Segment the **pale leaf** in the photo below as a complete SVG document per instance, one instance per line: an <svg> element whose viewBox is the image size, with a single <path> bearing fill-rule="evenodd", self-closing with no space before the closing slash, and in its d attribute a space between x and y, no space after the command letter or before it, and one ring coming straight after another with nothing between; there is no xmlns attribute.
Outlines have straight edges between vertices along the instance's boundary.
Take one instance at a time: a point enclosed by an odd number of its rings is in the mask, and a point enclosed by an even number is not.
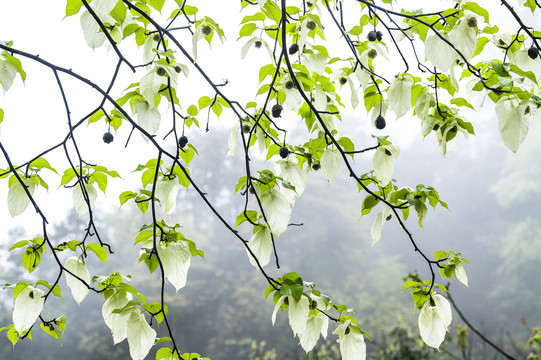
<svg viewBox="0 0 541 360"><path fill-rule="evenodd" d="M301 296L299 302L295 302L294 298L292 296L288 296L289 302L289 310L288 312L289 324L295 335L302 333L306 327L306 323L308 319L310 309L309 308L309 299L305 296Z"/></svg>
<svg viewBox="0 0 541 360"><path fill-rule="evenodd" d="M133 360L143 360L148 354L153 345L156 338L156 333L146 321L145 316L137 309L133 309L127 323L127 339L128 339L130 355Z"/></svg>
<svg viewBox="0 0 541 360"><path fill-rule="evenodd" d="M261 199L265 207L267 220L269 226L274 235L278 236L287 230L287 229L291 215L291 209L287 199L279 190L271 189L262 195Z"/></svg>
<svg viewBox="0 0 541 360"><path fill-rule="evenodd" d="M386 145L378 148L374 155L373 160L373 167L378 177L383 185L387 185L392 178L394 170L394 158L398 157L399 153L399 148L394 145ZM386 151L390 152L389 156Z"/></svg>
<svg viewBox="0 0 541 360"><path fill-rule="evenodd" d="M318 313L317 315L313 315L308 318L304 331L299 334L300 343L305 352L308 352L313 349L316 345L319 338L320 334L324 333L326 335L327 328L328 324L328 318L322 313Z"/></svg>
<svg viewBox="0 0 541 360"><path fill-rule="evenodd" d="M96 21L88 11L85 11L81 16L80 20L82 29L83 31L85 40L89 46L93 49L100 47L104 42L106 38L105 34L101 31L100 27Z"/></svg>
<svg viewBox="0 0 541 360"><path fill-rule="evenodd" d="M442 296L436 293L433 297L435 307L430 305L430 300L426 301L419 316L418 323L421 337L426 344L437 349L444 340L447 329L451 322L452 313L449 302Z"/></svg>
<svg viewBox="0 0 541 360"><path fill-rule="evenodd" d="M113 323L117 322L118 318L121 314L117 313L113 313L113 310L118 309L122 309L131 299L131 294L128 295L125 290L118 290L111 296L105 301L102 307L102 316L107 326L112 330L113 328Z"/></svg>
<svg viewBox="0 0 541 360"><path fill-rule="evenodd" d="M520 102L517 98L507 97L503 97L498 102L495 108L498 119L498 125L501 137L505 145L515 153L518 149L518 148L525 138L529 129L529 117L525 113L527 106L527 102Z"/></svg>
<svg viewBox="0 0 541 360"><path fill-rule="evenodd" d="M90 208L94 203L97 197L97 192L92 184L87 184L83 181L81 181L74 186L72 195L75 207L78 214L80 216L87 214L89 210L89 204ZM88 196L89 203L88 205L86 201L81 187L84 187Z"/></svg>
<svg viewBox="0 0 541 360"><path fill-rule="evenodd" d="M157 183L156 188L156 195L160 202L166 214L169 215L175 210L177 197L179 190L179 184L177 180L165 180Z"/></svg>
<svg viewBox="0 0 541 360"><path fill-rule="evenodd" d="M457 57L456 51L452 48L444 41L437 35L431 35L426 39L425 46L425 55L428 60L439 70L443 72L447 72ZM448 38L444 35L441 35L445 38Z"/></svg>
<svg viewBox="0 0 541 360"><path fill-rule="evenodd" d="M273 249L271 234L269 230L266 226L260 226L256 233L252 235L252 236L248 242L248 245L250 249L256 256L259 262L262 267L266 266L269 262ZM247 249L246 251L250 262L253 266L257 265L255 261L249 253Z"/></svg>
<svg viewBox="0 0 541 360"><path fill-rule="evenodd" d="M455 268L454 273L457 279L462 283L467 286L468 286L468 278L463 265L462 262L458 262L455 264Z"/></svg>
<svg viewBox="0 0 541 360"><path fill-rule="evenodd" d="M20 334L29 329L35 322L39 316L44 306L44 298L42 297L45 293L41 290L30 286L28 286L22 290L14 301L13 322L15 330Z"/></svg>
<svg viewBox="0 0 541 360"><path fill-rule="evenodd" d="M327 148L322 155L320 160L321 168L323 174L328 181L330 181L334 178L338 171L341 165L343 159L339 151L331 148Z"/></svg>
<svg viewBox="0 0 541 360"><path fill-rule="evenodd" d="M396 113L398 119L399 118L406 114L411 108L411 91L413 84L413 77L405 75L407 76L399 76L394 79L388 92L389 104L389 108Z"/></svg>
<svg viewBox="0 0 541 360"><path fill-rule="evenodd" d="M66 272L66 282L71 291L72 296L77 303L80 304L88 294L89 290L87 286L78 279L69 273ZM88 270L86 266L78 257L72 256L67 259L64 265L65 268L72 273L77 276L88 284L90 284L90 275Z"/></svg>
<svg viewBox="0 0 541 360"><path fill-rule="evenodd" d="M155 108L151 107L149 103L142 101L136 103L138 124L146 131L151 135L155 135L159 128L161 119L161 115L159 111ZM142 134L143 137L146 138L146 136Z"/></svg>
<svg viewBox="0 0 541 360"><path fill-rule="evenodd" d="M14 65L10 62L6 60L4 61L0 61L0 82L2 85L4 92L5 93L11 86L17 73L17 69L15 65Z"/></svg>
<svg viewBox="0 0 541 360"><path fill-rule="evenodd" d="M8 209L10 213L13 217L18 215L22 213L27 207L30 202L30 199L27 194L24 188L17 179L8 190ZM35 182L30 179L21 178L26 186L30 194L33 195L36 186Z"/></svg>
<svg viewBox="0 0 541 360"><path fill-rule="evenodd" d="M168 242L166 247L162 241L157 247L158 254L162 262L166 276L170 283L176 288L177 292L181 288L185 286L187 277L188 270L190 265L191 255L188 243L185 241Z"/></svg>

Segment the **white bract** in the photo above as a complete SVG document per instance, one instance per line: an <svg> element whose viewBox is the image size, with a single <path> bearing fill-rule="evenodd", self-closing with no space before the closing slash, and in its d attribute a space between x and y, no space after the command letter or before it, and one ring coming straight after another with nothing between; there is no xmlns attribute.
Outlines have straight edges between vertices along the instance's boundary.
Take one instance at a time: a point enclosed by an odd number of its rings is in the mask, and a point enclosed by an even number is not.
<svg viewBox="0 0 541 360"><path fill-rule="evenodd" d="M236 152L238 141L238 134L240 130L240 122L236 121L231 131L230 135L228 139L228 151L227 156L233 156L237 153Z"/></svg>
<svg viewBox="0 0 541 360"><path fill-rule="evenodd" d="M119 290L107 299L102 307L102 315L106 324L112 332L113 336L114 344L121 342L126 338L126 326L129 314L117 313L113 313L113 310L117 309L121 309L128 304L132 297L131 294L127 294L125 290Z"/></svg>
<svg viewBox="0 0 541 360"><path fill-rule="evenodd" d="M301 195L304 191L306 182L306 174L303 173L298 165L295 161L289 160L280 160L275 163L275 167L279 175L285 180L289 181L289 183L295 187L295 191L288 189L284 189L284 194L290 203L293 205L296 197Z"/></svg>
<svg viewBox="0 0 541 360"><path fill-rule="evenodd" d="M28 286L22 290L14 301L13 322L15 330L20 334L29 329L35 322L43 309L44 305L43 291L39 289L29 286Z"/></svg>
<svg viewBox="0 0 541 360"><path fill-rule="evenodd" d="M374 246L381 238L381 232L384 224L389 216L391 216L392 210L388 205L384 205L384 206L383 210L379 213L378 213L371 229L371 234L373 242L372 241L372 246Z"/></svg>
<svg viewBox="0 0 541 360"><path fill-rule="evenodd" d="M340 167L343 160L341 154L337 149L327 148L322 155L320 160L321 168L323 174L328 181L330 181L334 178L338 171Z"/></svg>
<svg viewBox="0 0 541 360"><path fill-rule="evenodd" d="M274 235L278 236L286 231L288 226L291 215L291 210L289 202L284 194L280 191L274 189L270 189L261 195L261 199L265 207L267 220L269 226Z"/></svg>
<svg viewBox="0 0 541 360"><path fill-rule="evenodd" d="M529 101L524 101L512 96L504 96L498 102L495 108L498 119L498 125L503 142L508 148L514 152L518 150L519 145L524 141L529 129Z"/></svg>
<svg viewBox="0 0 541 360"><path fill-rule="evenodd" d="M90 284L90 275L88 270L85 264L77 257L73 256L68 258L63 266L69 271L84 281L88 284ZM66 282L71 291L72 296L79 305L83 299L88 295L89 290L87 286L78 279L66 271Z"/></svg>
<svg viewBox="0 0 541 360"><path fill-rule="evenodd" d="M97 197L97 192L93 184L88 184L83 181L79 181L73 188L73 192L72 195L75 207L76 210L79 216L87 214L89 210L89 206L91 207L94 203ZM83 193L82 186L85 190L90 204L87 204L85 197Z"/></svg>
<svg viewBox="0 0 541 360"><path fill-rule="evenodd" d="M299 334L300 343L305 352L308 352L313 349L316 345L320 335L326 339L328 330L329 318L323 313L318 310L316 314L311 313L306 323L304 331ZM310 297L317 302L317 309L324 311L328 310L327 307L321 298L313 295Z"/></svg>
<svg viewBox="0 0 541 360"><path fill-rule="evenodd" d="M467 286L468 286L468 278L466 273L462 262L459 261L455 263L455 268L454 273L457 279L462 283Z"/></svg>
<svg viewBox="0 0 541 360"><path fill-rule="evenodd" d="M299 302L295 302L294 298L289 295L283 295L278 301L275 306L272 316L272 324L274 325L276 317L277 312L280 308L284 302L287 297L288 301L288 313L289 323L294 335L296 335L304 332L309 315L310 310L309 307L309 299L305 296L301 296Z"/></svg>
<svg viewBox="0 0 541 360"><path fill-rule="evenodd" d="M366 360L366 345L364 341L364 336L356 326L352 325L348 319L345 323L341 324L337 327L333 333L338 336L337 342L340 343L340 349L342 360Z"/></svg>
<svg viewBox="0 0 541 360"><path fill-rule="evenodd" d="M156 188L156 196L160 201L160 203L164 209L164 211L168 216L175 210L177 197L179 190L179 184L177 180L165 180L157 183Z"/></svg>
<svg viewBox="0 0 541 360"><path fill-rule="evenodd" d="M176 289L176 291L185 286L187 277L188 270L190 266L191 256L189 245L186 241L176 241L165 244L164 242L160 242L157 246L158 255L160 258L163 265L166 277L169 281Z"/></svg>
<svg viewBox="0 0 541 360"><path fill-rule="evenodd" d="M443 72L448 72L451 66L457 58L457 52L452 48L443 40L437 35L431 35L426 39L425 46L425 55L428 60L439 70ZM448 36L444 34L441 34L441 38L442 37L449 41Z"/></svg>
<svg viewBox="0 0 541 360"><path fill-rule="evenodd" d="M389 108L396 113L397 118L399 118L406 114L411 108L411 91L414 81L412 76L406 75L402 75L395 77L388 92L389 104Z"/></svg>
<svg viewBox="0 0 541 360"><path fill-rule="evenodd" d="M466 11L464 16L459 24L452 29L449 33L449 39L457 49L459 51L460 51L467 61L469 60L475 51L477 44L477 31L476 27L471 27L468 25L469 19L476 17L472 12ZM458 59L460 57L455 51L455 55Z"/></svg>
<svg viewBox="0 0 541 360"><path fill-rule="evenodd" d="M134 360L143 360L148 354L153 345L156 338L156 333L146 321L145 317L138 308L132 308L127 323L127 330L126 332L129 345L130 356Z"/></svg>
<svg viewBox="0 0 541 360"><path fill-rule="evenodd" d="M267 226L259 226L257 231L252 236L248 242L248 245L250 249L256 256L259 262L262 267L266 266L269 263L273 248L271 234ZM257 265L253 257L249 253L247 249L246 251L250 262L253 266Z"/></svg>
<svg viewBox="0 0 541 360"><path fill-rule="evenodd" d="M442 295L436 294L432 296L434 306L430 305L430 300L426 301L421 310L418 321L419 328L421 337L426 344L437 349L444 340L446 332L452 320L452 314L449 302Z"/></svg>
<svg viewBox="0 0 541 360"><path fill-rule="evenodd" d="M0 82L2 85L4 92L5 93L11 86L13 82L17 72L17 68L10 61L4 60L6 61L0 61Z"/></svg>
<svg viewBox="0 0 541 360"><path fill-rule="evenodd" d="M105 42L106 38L105 34L101 30L99 25L93 17L87 10L81 16L80 20L85 40L89 46L93 49L98 48Z"/></svg>
<svg viewBox="0 0 541 360"><path fill-rule="evenodd" d="M398 157L400 153L400 150L398 146L390 144L391 145L385 145L378 148L373 157L373 167L375 171L383 186L387 185L392 178L394 170L394 159Z"/></svg>
<svg viewBox="0 0 541 360"><path fill-rule="evenodd" d="M8 209L12 217L16 216L22 213L27 207L30 202L30 199L25 190L25 189L17 179L11 185L8 192ZM21 178L25 185L30 195L33 195L36 186L35 182L31 179Z"/></svg>

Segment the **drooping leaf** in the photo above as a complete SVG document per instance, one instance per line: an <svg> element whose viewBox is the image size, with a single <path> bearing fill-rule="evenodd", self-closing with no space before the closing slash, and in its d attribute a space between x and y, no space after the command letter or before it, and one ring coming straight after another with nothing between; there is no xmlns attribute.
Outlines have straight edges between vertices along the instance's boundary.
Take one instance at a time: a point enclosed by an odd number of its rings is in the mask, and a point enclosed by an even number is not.
<svg viewBox="0 0 541 360"><path fill-rule="evenodd" d="M191 255L189 245L186 241L179 241L175 242L171 242L167 243L167 246L162 242L157 246L158 254L162 262L166 276L170 283L178 290L185 286L187 277L188 270L190 266Z"/></svg>
<svg viewBox="0 0 541 360"><path fill-rule="evenodd" d="M497 103L495 108L498 119L498 125L503 142L511 151L516 152L521 143L524 141L529 129L529 117L525 114L528 106L528 102L522 102L518 99L513 97L502 97Z"/></svg>
<svg viewBox="0 0 541 360"><path fill-rule="evenodd" d="M248 242L248 245L251 250L256 256L259 262L262 267L266 266L269 263L273 248L270 230L265 226L259 226L257 231L253 235ZM252 257L248 252L248 250L246 250L250 262L253 266L257 265L255 261Z"/></svg>
<svg viewBox="0 0 541 360"><path fill-rule="evenodd" d="M89 290L87 286L78 279L69 273L66 272L66 282L71 291L72 296L77 303L80 304L88 294ZM65 263L64 267L69 271L81 279L87 283L85 284L90 284L90 275L88 270L85 264L77 257L73 256L68 258Z"/></svg>
<svg viewBox="0 0 541 360"><path fill-rule="evenodd" d="M13 183L9 189L8 194L8 209L12 217L16 216L22 213L27 207L30 202L30 199L27 194L23 186L18 180ZM25 178L21 178L25 184L26 188L31 195L33 195L36 185L34 181L30 179Z"/></svg>
<svg viewBox="0 0 541 360"><path fill-rule="evenodd" d="M328 181L330 181L334 178L338 171L341 165L343 159L339 151L335 149L327 148L322 155L320 160L321 166L321 170Z"/></svg>
<svg viewBox="0 0 541 360"><path fill-rule="evenodd" d="M434 306L430 305L430 301L426 301L421 310L418 321L419 328L421 337L426 344L437 349L444 340L446 332L452 320L452 314L449 302L441 295L437 294L432 296L434 302Z"/></svg>
<svg viewBox="0 0 541 360"><path fill-rule="evenodd" d="M288 226L291 215L291 210L290 205L286 197L282 193L282 192L271 188L270 190L262 194L261 199L263 202L266 212L267 219L270 229L276 237L286 231Z"/></svg>
<svg viewBox="0 0 541 360"><path fill-rule="evenodd" d="M80 217L88 213L89 209L94 203L97 197L97 192L93 185L94 184L87 184L83 181L81 181L73 187L73 193L72 195L76 211ZM82 186L86 191L88 197L89 205L86 201L83 193Z"/></svg>
<svg viewBox="0 0 541 360"><path fill-rule="evenodd" d="M20 291L14 301L13 320L15 330L20 334L29 329L34 324L44 307L44 297L43 299L44 292L40 289L29 286Z"/></svg>
<svg viewBox="0 0 541 360"><path fill-rule="evenodd" d="M146 321L145 317L139 309L135 308L130 311L130 316L127 322L127 330L126 332L129 345L130 356L134 360L143 360L148 354L153 345L156 338L156 333Z"/></svg>

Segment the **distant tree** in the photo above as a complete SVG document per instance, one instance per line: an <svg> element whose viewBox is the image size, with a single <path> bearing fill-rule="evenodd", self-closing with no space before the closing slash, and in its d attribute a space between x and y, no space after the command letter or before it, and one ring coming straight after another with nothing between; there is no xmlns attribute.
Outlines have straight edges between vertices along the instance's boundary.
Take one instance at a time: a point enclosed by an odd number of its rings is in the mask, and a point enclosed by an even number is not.
<svg viewBox="0 0 541 360"><path fill-rule="evenodd" d="M515 153L527 134L530 120L541 116L540 3L535 0L521 0L513 6L509 0L499 2L509 21L497 25L491 22L488 9L472 1L427 2L432 10L396 10L399 6L410 7L408 1L320 0L241 0L241 17L234 18L226 11L223 18L204 16L205 2L178 0L67 0L65 17L79 16L85 42L94 50L105 46L118 61L107 86L16 46L16 40L0 42L0 82L6 93L16 78L27 79L22 66L32 62L53 72L55 80L50 89L60 93L65 113L35 117L41 122L62 117L67 123L62 141L53 145L44 140L43 150L25 161L11 161L18 148L7 148L4 139L33 131L27 127L16 133L4 131L0 138L3 166L0 172L7 194L7 208L13 217L22 214L30 204L41 218L42 236L14 241L11 250L23 249L22 264L30 274L38 267L43 256L51 253L57 265L55 278L6 285L14 294L13 324L1 329L13 343L30 336L37 323L52 338L60 338L68 320L64 317L44 318L41 314L51 296L61 297L59 282L65 280L78 304L91 292L104 296L102 314L116 344L127 338L132 359L143 359L156 346L156 359L193 359L201 356L183 352L183 345L176 340L164 295L168 280L177 291L185 286L192 257L204 257L203 249L180 233L180 225L165 221L176 209L180 188L198 195L245 248L248 259L269 284L264 293L274 301L273 323L278 311L287 311L290 325L305 352L312 350L320 336L327 337L329 321L336 323L335 335L343 359L366 359L365 337L369 331L345 304L340 304L294 271L273 279L264 268L272 262L281 267L274 241L290 227L294 200L303 194L307 177L318 170L330 182L343 166L352 180L352 193L365 193L361 215L379 211L371 228L373 243L379 242L384 222L395 219L430 272L428 280L412 275L403 287L411 292L414 305L420 310L418 325L424 343L439 349L451 322L451 304L441 293L448 291L436 278L468 282L463 259L458 249L427 254L418 245L407 219L415 211L421 229L429 207L447 207L433 187L423 185L399 186L393 175L393 165L401 151L385 133L391 120L407 116L418 119L422 135L435 137L444 156L461 135L474 134L474 125L464 115L466 108L474 109L474 95L487 95L493 103L502 142ZM103 142L113 148L122 138L126 148L138 143L133 133L140 133L146 142L136 170L142 181L136 190L125 189L119 195L120 205L133 202L143 214L150 213L150 223L141 223L135 242L140 258L161 287L161 301L152 302L130 284L130 279L115 271L105 277L89 271L84 260L94 256L105 263L114 251L95 221L94 206L99 191L109 192L109 179L129 176L94 162L95 154L81 144L92 122L104 127ZM198 150L191 141L196 127L210 128L210 119L227 116L236 118L228 143L230 156L240 153L244 160L234 194L244 199L244 207L233 224L217 208L188 169ZM262 48L268 55L251 57L257 60L259 88L252 94L228 93L228 83L211 79L224 65L220 57L202 60L201 47L237 37L226 33L219 24L238 24L242 60ZM71 191L74 209L87 223L80 239L63 241L48 237L49 221L39 196L53 172L60 176L58 195ZM349 130L341 125L342 114L349 108L362 110L376 135L358 139L348 137ZM87 115L74 117L74 95L69 89L73 81L86 85L102 98ZM109 156L121 165L138 152L110 151ZM372 168L360 168L354 161L362 153L372 155ZM0 122L15 122L15 111L0 111ZM256 167L250 159L261 156L274 166ZM166 336L157 338L156 324L160 324ZM90 74L105 72L88 64ZM340 239L329 239L329 247L337 247ZM63 153L63 159L52 161L53 153ZM133 72L129 78L120 73L124 68ZM64 44L58 44L58 51L69 51ZM204 68L202 63L212 63L212 68ZM250 98L245 103L234 98Z"/></svg>

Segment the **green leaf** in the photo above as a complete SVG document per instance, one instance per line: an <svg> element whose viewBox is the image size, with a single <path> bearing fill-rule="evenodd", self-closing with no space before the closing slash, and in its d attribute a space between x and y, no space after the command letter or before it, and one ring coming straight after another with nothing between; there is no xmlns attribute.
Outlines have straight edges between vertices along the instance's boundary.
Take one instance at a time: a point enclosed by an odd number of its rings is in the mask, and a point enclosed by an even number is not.
<svg viewBox="0 0 541 360"><path fill-rule="evenodd" d="M100 260L107 264L107 257L108 255L106 250L105 247L99 244L95 243L91 243L86 246L86 250L93 251L98 258Z"/></svg>
<svg viewBox="0 0 541 360"><path fill-rule="evenodd" d="M8 251L11 251L17 248L19 248L23 247L28 244L29 244L28 240L21 240L13 245Z"/></svg>
<svg viewBox="0 0 541 360"><path fill-rule="evenodd" d="M249 219L252 223L256 222L258 218L258 212L253 210L249 210L245 212L244 211L242 212L237 216L235 228L239 226L241 224Z"/></svg>
<svg viewBox="0 0 541 360"><path fill-rule="evenodd" d="M243 25L239 32L239 38L252 35L253 32L257 29L257 25L253 23L248 23L244 25Z"/></svg>
<svg viewBox="0 0 541 360"><path fill-rule="evenodd" d="M66 10L66 17L77 14L83 4L82 1L78 0L69 0L67 1Z"/></svg>
<svg viewBox="0 0 541 360"><path fill-rule="evenodd" d="M462 10L469 10L483 17L485 23L489 23L489 15L488 11L476 3L474 2L467 2L462 6Z"/></svg>
<svg viewBox="0 0 541 360"><path fill-rule="evenodd" d="M45 333L56 339L58 339L60 340L61 335L59 331L55 329L53 325L51 324L49 324L41 323L40 326Z"/></svg>
<svg viewBox="0 0 541 360"><path fill-rule="evenodd" d="M465 99L460 97L456 98L452 98L450 102L453 104L461 107L464 106L471 108L473 110L475 110L473 106Z"/></svg>
<svg viewBox="0 0 541 360"><path fill-rule="evenodd" d="M111 10L110 15L116 20L122 24L125 20L127 12L127 8L124 4L122 0L119 0L113 9Z"/></svg>
<svg viewBox="0 0 541 360"><path fill-rule="evenodd" d="M370 213L372 208L373 208L378 204L380 200L375 197L371 195L367 195L364 200L362 204L362 208L361 215L362 216L366 215Z"/></svg>
<svg viewBox="0 0 541 360"><path fill-rule="evenodd" d="M148 4L154 8L155 9L159 11L161 11L162 8L164 4L165 0L148 0Z"/></svg>

